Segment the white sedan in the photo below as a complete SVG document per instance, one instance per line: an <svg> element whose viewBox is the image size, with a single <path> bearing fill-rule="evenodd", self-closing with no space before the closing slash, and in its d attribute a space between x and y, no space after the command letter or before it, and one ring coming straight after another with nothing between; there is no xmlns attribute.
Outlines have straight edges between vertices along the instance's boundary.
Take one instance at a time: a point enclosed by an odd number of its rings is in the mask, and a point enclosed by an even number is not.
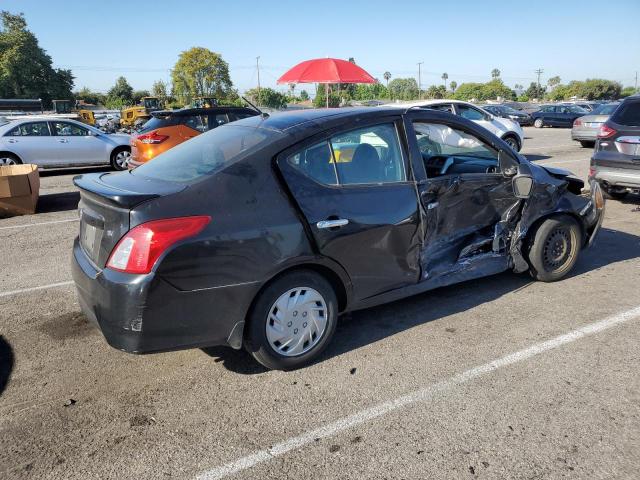
<svg viewBox="0 0 640 480"><path fill-rule="evenodd" d="M501 138L516 151L520 151L524 142L524 133L518 122L509 119L497 117L477 106L467 102L456 100L442 99L440 100L424 100L407 103L384 105L402 108L406 108L417 107L434 109L444 111L464 117L482 126L495 135Z"/></svg>
<svg viewBox="0 0 640 480"><path fill-rule="evenodd" d="M0 165L10 165L24 163L35 164L42 168L91 166L98 165L110 165L117 170L125 170L130 157L129 135L117 134L107 134L97 129L74 120L63 118L37 116L10 121L0 121Z"/></svg>

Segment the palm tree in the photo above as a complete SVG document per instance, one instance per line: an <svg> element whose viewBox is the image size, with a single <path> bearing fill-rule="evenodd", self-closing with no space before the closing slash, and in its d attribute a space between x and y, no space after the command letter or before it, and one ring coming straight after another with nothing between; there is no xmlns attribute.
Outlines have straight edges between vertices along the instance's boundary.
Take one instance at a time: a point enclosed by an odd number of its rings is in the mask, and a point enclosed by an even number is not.
<svg viewBox="0 0 640 480"><path fill-rule="evenodd" d="M444 82L445 89L446 91L447 85L448 74L446 72L442 74L441 78L442 78Z"/></svg>
<svg viewBox="0 0 640 480"><path fill-rule="evenodd" d="M450 82L450 87L453 93L455 91L457 87L458 86L456 81L455 80Z"/></svg>
<svg viewBox="0 0 640 480"><path fill-rule="evenodd" d="M386 71L385 71L383 75L384 79L385 79L387 88L388 88L388 84L389 80L391 77L392 76L390 72Z"/></svg>
<svg viewBox="0 0 640 480"><path fill-rule="evenodd" d="M492 79L496 79L499 78L501 73L499 69L495 68L491 71L491 75Z"/></svg>

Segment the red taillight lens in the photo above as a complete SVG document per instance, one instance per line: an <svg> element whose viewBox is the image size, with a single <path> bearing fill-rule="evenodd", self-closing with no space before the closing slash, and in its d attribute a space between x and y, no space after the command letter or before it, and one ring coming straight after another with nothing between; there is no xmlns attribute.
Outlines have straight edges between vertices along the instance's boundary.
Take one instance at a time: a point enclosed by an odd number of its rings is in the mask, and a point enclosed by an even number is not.
<svg viewBox="0 0 640 480"><path fill-rule="evenodd" d="M161 135L154 131L147 134L139 135L137 138L138 141L145 144L158 144L164 141L170 137L166 135Z"/></svg>
<svg viewBox="0 0 640 480"><path fill-rule="evenodd" d="M590 166L589 168L588 177L590 178L595 176L596 172L596 170L594 166Z"/></svg>
<svg viewBox="0 0 640 480"><path fill-rule="evenodd" d="M576 127L582 125L582 123L580 119L579 118L574 121L573 126Z"/></svg>
<svg viewBox="0 0 640 480"><path fill-rule="evenodd" d="M612 128L605 124L603 124L600 128L597 135L598 138L609 138L616 134L617 132L616 130Z"/></svg>
<svg viewBox="0 0 640 480"><path fill-rule="evenodd" d="M112 252L107 263L108 268L126 273L145 274L150 272L160 255L176 242L200 233L211 220L210 216L190 216L151 221L137 226L128 232L118 243Z"/></svg>

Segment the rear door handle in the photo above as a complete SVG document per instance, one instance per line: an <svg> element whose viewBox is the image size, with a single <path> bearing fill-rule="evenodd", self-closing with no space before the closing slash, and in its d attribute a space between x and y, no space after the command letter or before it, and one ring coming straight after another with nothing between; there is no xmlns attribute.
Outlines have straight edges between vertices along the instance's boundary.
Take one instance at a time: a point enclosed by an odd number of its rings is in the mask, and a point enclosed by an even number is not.
<svg viewBox="0 0 640 480"><path fill-rule="evenodd" d="M334 219L330 220L325 220L317 222L316 226L320 229L324 229L337 228L347 225L349 223L349 219Z"/></svg>
<svg viewBox="0 0 640 480"><path fill-rule="evenodd" d="M62 143L68 143L68 140L63 138L57 140L59 141L57 142Z"/></svg>
<svg viewBox="0 0 640 480"><path fill-rule="evenodd" d="M11 138L9 138L8 141L8 143L17 143L18 141L18 140Z"/></svg>

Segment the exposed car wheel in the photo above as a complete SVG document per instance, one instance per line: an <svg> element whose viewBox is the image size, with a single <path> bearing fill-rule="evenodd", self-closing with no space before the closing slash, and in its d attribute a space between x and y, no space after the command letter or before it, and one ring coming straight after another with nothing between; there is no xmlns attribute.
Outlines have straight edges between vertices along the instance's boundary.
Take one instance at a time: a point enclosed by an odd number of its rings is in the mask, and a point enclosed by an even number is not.
<svg viewBox="0 0 640 480"><path fill-rule="evenodd" d="M129 161L131 157L130 149L125 147L113 151L111 157L111 165L114 169L119 171L126 170Z"/></svg>
<svg viewBox="0 0 640 480"><path fill-rule="evenodd" d="M544 123L542 119L540 118L536 118L534 122L534 127L537 128L542 128L544 125Z"/></svg>
<svg viewBox="0 0 640 480"><path fill-rule="evenodd" d="M595 142L593 141L580 141L581 146L585 148L593 148L595 144Z"/></svg>
<svg viewBox="0 0 640 480"><path fill-rule="evenodd" d="M609 187L610 188L602 188L606 198L611 199L620 200L626 197L629 193L627 190L616 190Z"/></svg>
<svg viewBox="0 0 640 480"><path fill-rule="evenodd" d="M247 328L245 332L245 347L259 363L270 369L287 370L298 368L310 363L324 350L334 334L337 322L338 306L336 295L328 281L313 271L300 270L286 274L277 279L260 293L249 315Z"/></svg>
<svg viewBox="0 0 640 480"><path fill-rule="evenodd" d="M518 152L520 149L520 143L518 139L514 136L512 135L508 135L503 138L503 139L514 151Z"/></svg>
<svg viewBox="0 0 640 480"><path fill-rule="evenodd" d="M16 155L9 153L0 153L0 166L17 165L22 164L21 160Z"/></svg>
<svg viewBox="0 0 640 480"><path fill-rule="evenodd" d="M558 215L545 220L536 230L529 252L530 274L538 280L548 282L557 281L566 275L574 266L578 258L582 244L582 236L580 227L575 219L567 215Z"/></svg>

